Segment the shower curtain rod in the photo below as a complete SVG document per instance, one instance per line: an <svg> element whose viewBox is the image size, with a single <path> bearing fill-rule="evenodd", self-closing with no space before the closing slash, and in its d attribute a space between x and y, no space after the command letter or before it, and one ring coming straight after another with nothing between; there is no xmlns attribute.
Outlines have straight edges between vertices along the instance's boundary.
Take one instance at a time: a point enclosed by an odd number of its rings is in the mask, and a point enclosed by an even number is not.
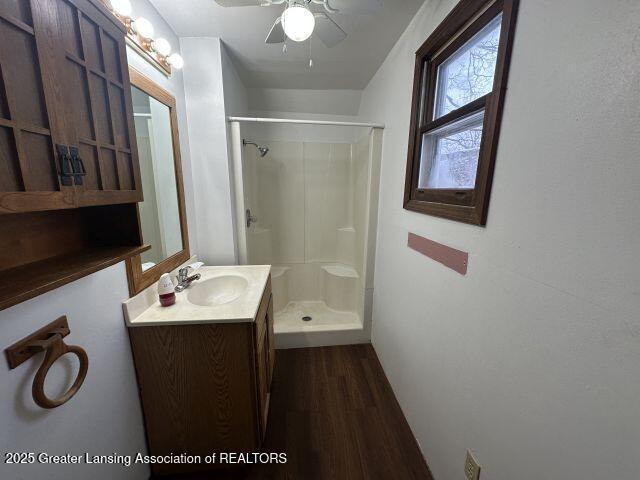
<svg viewBox="0 0 640 480"><path fill-rule="evenodd" d="M292 124L321 125L343 126L348 127L364 127L385 129L385 124L353 122L345 122L325 120L309 120L289 119L269 118L247 117L238 117L230 116L227 121L232 122L257 123L269 123Z"/></svg>

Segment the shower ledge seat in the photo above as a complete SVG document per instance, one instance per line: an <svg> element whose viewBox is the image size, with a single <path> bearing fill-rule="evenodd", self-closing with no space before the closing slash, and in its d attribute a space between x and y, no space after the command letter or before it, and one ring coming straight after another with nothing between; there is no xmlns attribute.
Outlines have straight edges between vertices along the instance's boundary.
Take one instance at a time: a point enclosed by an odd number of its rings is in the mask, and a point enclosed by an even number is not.
<svg viewBox="0 0 640 480"><path fill-rule="evenodd" d="M356 279L360 277L357 272L353 267L345 265L323 265L322 269L331 275L338 277L350 278L354 278Z"/></svg>

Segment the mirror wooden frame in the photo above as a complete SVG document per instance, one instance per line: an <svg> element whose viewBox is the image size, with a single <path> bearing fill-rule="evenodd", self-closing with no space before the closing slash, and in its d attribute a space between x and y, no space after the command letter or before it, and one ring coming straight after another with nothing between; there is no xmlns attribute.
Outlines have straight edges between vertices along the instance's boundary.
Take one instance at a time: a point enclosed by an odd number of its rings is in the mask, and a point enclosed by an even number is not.
<svg viewBox="0 0 640 480"><path fill-rule="evenodd" d="M173 270L190 259L190 255L187 222L185 202L177 115L175 98L168 92L144 75L130 66L129 70L131 86L135 87L169 107L176 183L177 188L182 244L184 248L146 271L142 271L142 262L141 255L136 255L126 260L127 275L130 295L133 296L140 292L159 280L162 274ZM139 204L138 207L138 216L140 215Z"/></svg>

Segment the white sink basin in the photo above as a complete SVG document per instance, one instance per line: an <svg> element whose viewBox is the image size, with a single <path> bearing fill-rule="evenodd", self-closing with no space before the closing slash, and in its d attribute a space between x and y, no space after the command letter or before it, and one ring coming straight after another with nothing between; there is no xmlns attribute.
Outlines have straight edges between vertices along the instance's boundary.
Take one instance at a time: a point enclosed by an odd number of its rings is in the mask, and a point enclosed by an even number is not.
<svg viewBox="0 0 640 480"><path fill-rule="evenodd" d="M188 289L188 301L193 304L203 306L211 306L227 304L237 299L247 290L249 283L245 277L237 275L223 275L199 281L194 281Z"/></svg>
<svg viewBox="0 0 640 480"><path fill-rule="evenodd" d="M129 327L246 322L251 323L255 319L270 272L270 266L250 265L232 265L230 266L203 266L196 271L201 275L201 279L195 281L184 291L176 294L176 303L169 307L162 307L157 299L156 286L152 287L124 302L125 318Z"/></svg>

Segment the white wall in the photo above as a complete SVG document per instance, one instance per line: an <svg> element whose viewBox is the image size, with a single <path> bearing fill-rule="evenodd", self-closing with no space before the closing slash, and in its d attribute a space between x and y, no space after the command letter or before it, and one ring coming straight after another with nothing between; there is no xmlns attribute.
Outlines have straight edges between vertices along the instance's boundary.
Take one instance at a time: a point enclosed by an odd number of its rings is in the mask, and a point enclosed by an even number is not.
<svg viewBox="0 0 640 480"><path fill-rule="evenodd" d="M361 91L353 90L309 90L248 88L248 103L250 116L256 117L325 120L344 122L357 121L361 95ZM353 143L366 134L368 129L336 126L298 125L292 124L243 124L243 132L246 136L281 141L343 143Z"/></svg>
<svg viewBox="0 0 640 480"><path fill-rule="evenodd" d="M358 141L369 129L361 127L352 127L324 125L287 124L265 123L243 123L242 128L243 137L250 140L256 139L268 139L272 141L293 142L352 143ZM356 121L360 119L356 116L348 116L306 113L295 113L284 111L251 111L250 115L255 117L315 120L326 120L343 122Z"/></svg>
<svg viewBox="0 0 640 480"><path fill-rule="evenodd" d="M129 342L124 322L121 302L129 296L124 262L116 265L6 310L0 311L0 344L3 349L62 315L67 315L72 333L67 338L69 343L83 346L88 353L90 364L85 384L75 397L64 406L48 411L35 406L31 397L31 381L43 358L40 354L12 371L3 360L0 367L0 451L29 451L62 454L87 452L97 454L146 452L143 423ZM149 470L145 465L126 468L114 466L56 466L38 465L17 467L4 464L4 457L0 463L0 479L34 478L62 479L75 478L91 478L96 480L148 478ZM176 97L187 208L192 252L196 250L189 148L187 137L184 92L181 71L175 71L171 78L167 78L128 48L129 64L145 74ZM176 52L179 47L178 39L161 17L146 0L133 0L134 15L147 17L153 24L158 35L168 39ZM73 361L63 358L52 367L46 391L53 396L74 380Z"/></svg>
<svg viewBox="0 0 640 480"><path fill-rule="evenodd" d="M231 59L227 46L221 42L221 64L223 88L224 108L225 117L234 116L245 116L248 112L248 104L249 102L247 90ZM240 253L241 249L247 250L244 246L244 233L238 236L238 222L244 222L244 214L237 220L236 209L237 195L241 195L243 192L236 192L236 183L235 176L242 174L236 172L233 166L233 150L231 125L228 121L225 125L226 129L227 152L229 169L229 179L231 202L231 217L234 230L234 245L235 247L234 256L236 263L241 263ZM237 144L234 148L241 148Z"/></svg>
<svg viewBox="0 0 640 480"><path fill-rule="evenodd" d="M224 265L236 263L235 232L232 197L233 193L232 186L233 182L231 162L228 152L227 128L222 67L222 49L220 39L211 37L189 37L180 39L182 52L185 62L185 93L188 112L188 135L192 159L193 181L193 189L196 206L195 217L198 226L197 235L198 254L201 260L210 265Z"/></svg>
<svg viewBox="0 0 640 480"><path fill-rule="evenodd" d="M283 112L308 113L330 115L357 116L359 110L362 92L358 90L310 90L288 89L250 88L248 92L249 105L252 111L264 112L268 111Z"/></svg>
<svg viewBox="0 0 640 480"><path fill-rule="evenodd" d="M636 250L640 229L640 165L637 160L640 150L640 34L640 2L625 0L602 2L595 0L525 0L521 2L487 227L481 228L405 211L402 206L415 50L457 2L427 1L364 92L361 117L385 123L374 307L373 344L436 479L461 479L465 448L474 448L483 467L482 480L595 479L636 480L640 439L640 289L640 259ZM463 277L406 247L409 230L470 253L469 273Z"/></svg>
<svg viewBox="0 0 640 480"><path fill-rule="evenodd" d="M223 87L226 116L243 116L247 114L249 110L249 94L243 82L234 65L228 52L228 48L221 41L221 65L223 80Z"/></svg>
<svg viewBox="0 0 640 480"><path fill-rule="evenodd" d="M133 465L129 468L112 465L7 465L4 461L4 452L43 452L55 455L113 454L134 455L138 452L146 452L144 429L129 340L124 323L121 303L128 295L124 262L0 312L0 345L3 349L61 316L67 315L71 333L65 340L69 345L79 345L86 350L89 360L88 374L80 391L67 403L55 409L45 410L35 405L31 395L31 386L35 373L42 362L43 354L39 354L13 370L9 370L6 361L0 362L0 447L3 457L0 463L0 478L7 479L45 478L50 479L88 478L99 480L126 479L139 479L148 477L150 471L146 465ZM46 393L51 396L58 396L72 384L77 371L77 359L66 356L54 364L47 378Z"/></svg>

